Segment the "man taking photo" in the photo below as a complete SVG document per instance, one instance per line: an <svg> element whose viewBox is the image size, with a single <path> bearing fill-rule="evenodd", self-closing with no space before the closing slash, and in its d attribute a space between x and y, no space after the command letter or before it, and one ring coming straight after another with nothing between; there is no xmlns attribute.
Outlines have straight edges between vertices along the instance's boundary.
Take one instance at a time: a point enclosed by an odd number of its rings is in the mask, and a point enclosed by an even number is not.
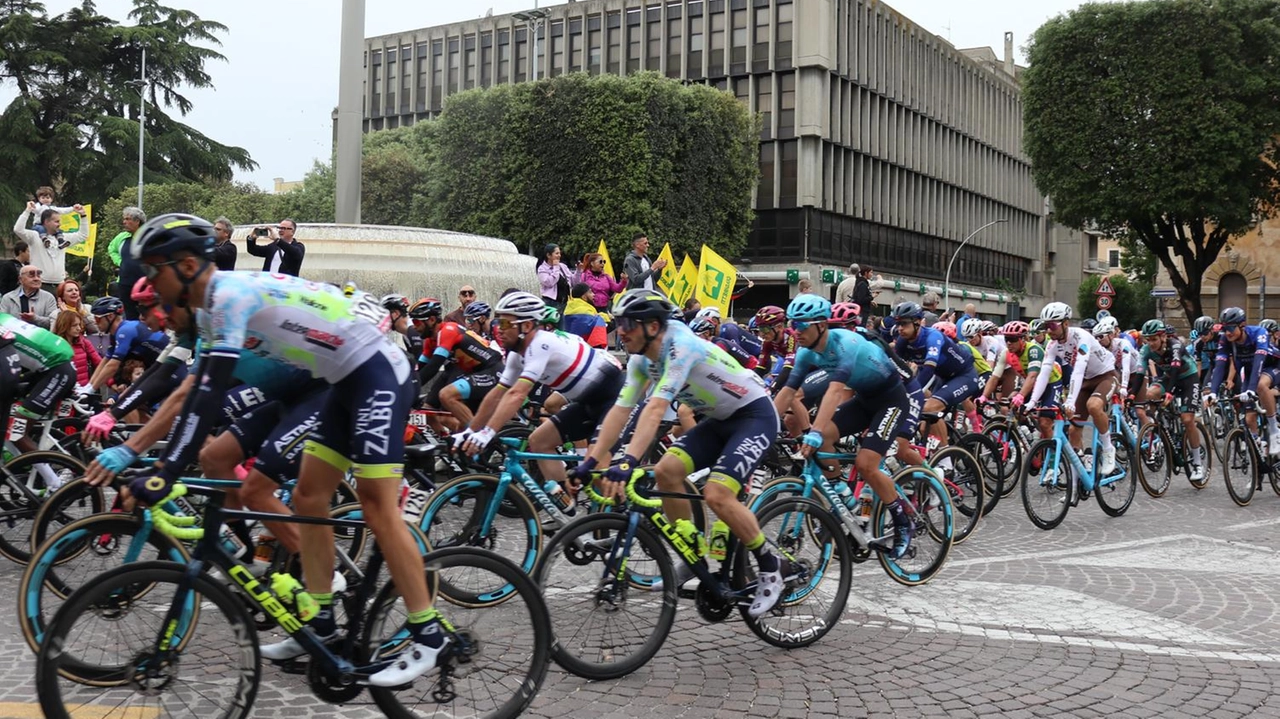
<svg viewBox="0 0 1280 719"><path fill-rule="evenodd" d="M256 228L246 239L248 253L252 255L264 258L262 271L298 277L305 254L305 246L295 239L296 223L291 219L280 220L276 227L268 226ZM268 240L267 244L259 245L258 240L264 238Z"/></svg>

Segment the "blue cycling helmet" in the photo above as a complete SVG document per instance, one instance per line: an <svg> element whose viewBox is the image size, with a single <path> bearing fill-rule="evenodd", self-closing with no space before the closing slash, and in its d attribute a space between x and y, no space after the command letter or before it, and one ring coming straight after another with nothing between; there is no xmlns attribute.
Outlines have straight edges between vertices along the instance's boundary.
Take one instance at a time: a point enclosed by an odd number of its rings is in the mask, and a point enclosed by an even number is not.
<svg viewBox="0 0 1280 719"><path fill-rule="evenodd" d="M466 321L474 321L482 319L488 319L491 314L491 307L486 303L478 301L474 301L468 304L463 313Z"/></svg>
<svg viewBox="0 0 1280 719"><path fill-rule="evenodd" d="M787 307L786 314L788 319L807 322L829 320L832 313L832 305L830 301L820 296L812 294L801 294L794 298Z"/></svg>
<svg viewBox="0 0 1280 719"><path fill-rule="evenodd" d="M910 301L904 301L894 306L891 311L891 315L897 322L905 319L914 320L922 320L924 316L924 309L920 304Z"/></svg>

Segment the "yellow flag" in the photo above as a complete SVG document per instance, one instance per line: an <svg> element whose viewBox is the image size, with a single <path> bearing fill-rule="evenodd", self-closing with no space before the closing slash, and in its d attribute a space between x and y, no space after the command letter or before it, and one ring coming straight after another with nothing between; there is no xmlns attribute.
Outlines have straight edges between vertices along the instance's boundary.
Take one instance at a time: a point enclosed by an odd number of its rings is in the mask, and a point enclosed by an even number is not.
<svg viewBox="0 0 1280 719"><path fill-rule="evenodd" d="M603 238L600 242L597 252L602 255L604 263L603 271L611 278L616 278L616 275L613 269L607 246Z"/></svg>
<svg viewBox="0 0 1280 719"><path fill-rule="evenodd" d="M79 231L81 219L79 215L72 211L68 211L60 216L60 228L64 234L71 234ZM84 205L85 216L84 221L90 223L92 222L92 205Z"/></svg>
<svg viewBox="0 0 1280 719"><path fill-rule="evenodd" d="M673 273L674 281L671 294L667 295L674 304L681 307L693 295L697 281L697 269L687 254L685 254L678 273Z"/></svg>
<svg viewBox="0 0 1280 719"><path fill-rule="evenodd" d="M703 307L715 306L719 308L724 316L728 317L730 301L737 273L733 265L705 245L702 246L697 282L697 298Z"/></svg>
<svg viewBox="0 0 1280 719"><path fill-rule="evenodd" d="M659 260L665 260L666 264L661 271L661 274L655 286L669 298L672 298L672 292L678 280L678 274L676 271L676 267L669 243L665 243L658 257Z"/></svg>
<svg viewBox="0 0 1280 719"><path fill-rule="evenodd" d="M96 240L98 224L94 223L89 226L89 231L86 240L67 248L66 253L71 255L89 258L93 257L96 245Z"/></svg>

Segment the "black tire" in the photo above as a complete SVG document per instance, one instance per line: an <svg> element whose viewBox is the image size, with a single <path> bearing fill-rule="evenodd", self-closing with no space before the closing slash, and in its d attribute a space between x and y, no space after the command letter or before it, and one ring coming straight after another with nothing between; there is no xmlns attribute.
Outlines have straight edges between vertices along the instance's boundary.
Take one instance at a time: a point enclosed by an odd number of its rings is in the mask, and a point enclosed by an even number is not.
<svg viewBox="0 0 1280 719"><path fill-rule="evenodd" d="M546 677L554 639L546 605L532 579L507 559L488 551L469 548L451 548L432 552L424 558L429 586L438 582L442 586L460 583L455 574L493 574L484 584L510 583L514 589L504 602L477 607L437 606L458 634L471 637L479 652L466 657L465 672L438 671L405 687L394 689L370 687L371 696L385 715L393 719L406 719L424 716L471 716L489 719L505 719L519 716L532 702ZM402 649L407 612L394 585L388 581L375 598L361 643L367 658L376 662ZM453 700L442 703L433 697L446 674L452 674ZM451 668L460 666L452 656L444 665Z"/></svg>
<svg viewBox="0 0 1280 719"><path fill-rule="evenodd" d="M1171 444L1167 435L1161 427L1154 423L1148 423L1142 427L1137 436L1137 463L1141 465L1139 479L1146 493L1154 499L1164 496L1171 484L1172 472Z"/></svg>
<svg viewBox="0 0 1280 719"><path fill-rule="evenodd" d="M1259 482L1260 459L1253 441L1248 431L1237 428L1228 433L1223 443L1222 470L1228 493L1233 501L1239 506L1247 506L1251 501ZM1275 473L1271 476L1275 482Z"/></svg>
<svg viewBox="0 0 1280 719"><path fill-rule="evenodd" d="M1020 430L1017 425L1003 422L999 422L985 427L982 434L992 440L997 448L1000 461L1001 473L1001 498L1008 497L1017 489L1019 473L1024 453L1024 448L1022 440L1017 434Z"/></svg>
<svg viewBox="0 0 1280 719"><path fill-rule="evenodd" d="M58 529L34 553L24 572L18 588L18 619L25 640L33 652L38 651L46 626L57 610L72 593L107 570L122 565L131 546L142 527L142 521L134 515L111 513L82 518ZM146 536L145 545L138 556L138 561L165 560L186 563L189 557L185 548L175 540L157 531L150 531Z"/></svg>
<svg viewBox="0 0 1280 719"><path fill-rule="evenodd" d="M1200 434L1201 440L1201 457L1204 467L1206 479L1201 484L1192 483L1198 489L1202 489L1208 485L1210 476L1214 468L1215 459L1213 450L1211 449L1212 443L1209 438L1208 431L1202 421L1196 420L1196 427ZM1188 452L1190 448L1188 444Z"/></svg>
<svg viewBox="0 0 1280 719"><path fill-rule="evenodd" d="M548 544L532 576L557 609L550 619L555 639L551 657L565 670L586 679L601 680L623 677L642 667L660 651L675 619L678 589L673 586L675 571L666 546L649 528L645 519L637 529L628 557L612 557L615 564L606 566L615 545L628 530L628 513L599 513L579 518L559 530ZM660 576L664 584L661 592L651 592L649 584L617 579L619 561L624 562L627 575Z"/></svg>
<svg viewBox="0 0 1280 719"><path fill-rule="evenodd" d="M6 477L0 487L0 554L16 563L25 565L29 561L31 550L31 535L36 515L44 501L38 493L50 494L45 492L46 482L42 473L45 466L66 483L86 474L84 465L72 457L58 452L38 451L18 455L3 466ZM28 491L34 489L35 497Z"/></svg>
<svg viewBox="0 0 1280 719"><path fill-rule="evenodd" d="M1069 509L1070 484L1076 481L1074 469L1067 458L1058 456L1056 439L1041 439L1032 445L1025 456L1019 483L1024 510L1033 524L1044 531L1054 529L1064 520ZM1046 468L1053 467L1056 463L1057 469L1056 476L1051 478Z"/></svg>
<svg viewBox="0 0 1280 719"><path fill-rule="evenodd" d="M538 511L526 495L513 481L499 503L515 509L510 513L500 507L494 516L489 532L484 532L482 526L483 518L497 491L499 480L496 475L470 474L461 476L440 485L432 495L423 511L419 525L432 547L438 549L460 546L466 546L494 551L512 561L525 572L532 572L542 548L543 540Z"/></svg>
<svg viewBox="0 0 1280 719"><path fill-rule="evenodd" d="M906 467L892 476L899 495L909 502L914 512L913 538L907 553L902 558L893 559L885 552L875 552L882 567L893 580L903 585L914 586L928 582L939 572L946 562L954 540L955 514L946 486L931 471L918 467ZM874 538L885 537L893 532L891 515L887 505L877 496L871 508L872 518L869 529Z"/></svg>
<svg viewBox="0 0 1280 719"><path fill-rule="evenodd" d="M930 464L936 469L942 468L942 459L949 459L950 469L944 470L946 487L952 503L954 522L953 544L960 544L970 536L991 505L987 504L987 491L993 485L985 479L986 475L976 458L968 451L958 446L948 446L930 456ZM995 484L998 494L999 480Z"/></svg>
<svg viewBox="0 0 1280 719"><path fill-rule="evenodd" d="M108 571L70 597L51 622L37 658L36 685L41 709L48 719L68 719L88 706L110 706L114 715L201 717L205 719L242 719L250 714L261 676L256 630L239 597L207 575L196 576L187 606L194 607L177 626L174 644L180 648L180 661L159 671L169 680L152 679L150 692L140 692L131 681L144 654L153 651L186 568L182 563L158 562L133 563ZM93 682L87 686L63 675L91 673ZM138 584L151 587L145 594L133 590ZM199 682L193 690L187 684Z"/></svg>
<svg viewBox="0 0 1280 719"><path fill-rule="evenodd" d="M843 527L835 517L819 503L811 500L791 498L772 502L759 512L758 519L761 530L777 555L792 567L791 580L784 585L783 596L770 611L757 618L749 617L747 605L739 603L740 614L752 632L769 644L784 648L799 648L815 643L837 625L845 607L851 582L851 566L849 542ZM757 580L752 554L739 545L731 575L731 585L738 591Z"/></svg>
<svg viewBox="0 0 1280 719"><path fill-rule="evenodd" d="M38 548L59 529L81 518L108 511L116 495L114 488L89 486L82 477L64 485L47 498L41 505L33 522L30 540L32 550Z"/></svg>
<svg viewBox="0 0 1280 719"><path fill-rule="evenodd" d="M986 488L982 514L985 516L993 510L1003 496L1006 483L1015 480L1016 471L1009 471L1003 457L1003 451L993 439L983 434L971 433L962 438L958 445L969 452L976 460L981 469Z"/></svg>
<svg viewBox="0 0 1280 719"><path fill-rule="evenodd" d="M1134 468L1131 453L1128 445L1118 433L1112 433L1112 439L1115 450L1115 464L1118 471L1124 473L1117 479L1112 480L1116 475L1103 479L1097 479L1094 494L1098 504L1107 515L1114 517L1122 516L1131 505L1139 482L1133 475L1137 472Z"/></svg>

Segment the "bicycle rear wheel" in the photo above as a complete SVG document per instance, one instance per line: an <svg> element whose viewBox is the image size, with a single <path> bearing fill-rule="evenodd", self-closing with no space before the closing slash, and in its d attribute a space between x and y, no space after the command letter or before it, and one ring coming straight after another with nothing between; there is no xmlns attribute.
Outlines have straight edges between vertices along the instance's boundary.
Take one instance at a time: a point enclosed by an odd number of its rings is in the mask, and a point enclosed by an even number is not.
<svg viewBox="0 0 1280 719"><path fill-rule="evenodd" d="M1066 458L1059 455L1056 439L1041 439L1032 445L1025 457L1020 480L1021 494L1024 508L1029 519L1040 529L1049 530L1055 528L1064 520L1069 509L1070 483L1076 481L1073 468Z"/></svg>
<svg viewBox="0 0 1280 719"><path fill-rule="evenodd" d="M993 486L998 493L1000 486L998 479L993 485L984 480L984 471L971 453L958 446L948 446L930 456L930 463L935 469L942 468L946 477L945 483L952 503L955 526L953 544L961 543L970 536L983 516L988 489Z"/></svg>
<svg viewBox="0 0 1280 719"><path fill-rule="evenodd" d="M54 617L37 657L36 684L41 710L50 719L90 716L111 719L138 717L199 717L203 719L240 719L250 714L261 676L256 630L242 604L231 591L205 575L196 576L188 597L177 596L186 565L161 561L129 564L106 572L71 596ZM177 661L162 666L154 659L162 633L180 648ZM175 599L185 607L170 635L164 624ZM78 682L66 676L81 675L92 669L92 683ZM151 588L144 593L135 589L142 584Z"/></svg>
<svg viewBox="0 0 1280 719"><path fill-rule="evenodd" d="M752 632L769 644L784 648L797 648L813 644L836 626L845 607L851 581L851 564L848 538L843 527L833 515L818 503L811 500L793 498L776 500L758 513L758 522L766 540L790 569L787 573L782 597L772 610L756 618L749 617L747 604L739 603L740 614ZM757 580L755 568L747 550L736 551L731 583L739 591Z"/></svg>
<svg viewBox="0 0 1280 719"><path fill-rule="evenodd" d="M1016 434L1019 430L1016 425L1005 423L995 423L985 427L982 434L994 442L998 450L999 465L1001 473L1000 478L1000 488L1002 498L1010 495L1016 490L1019 470L1021 466L1024 449Z"/></svg>
<svg viewBox="0 0 1280 719"><path fill-rule="evenodd" d="M546 604L530 577L508 560L492 552L471 548L453 548L431 552L424 558L429 585L455 585L462 582L461 576L485 575L482 584L514 586L504 602L476 606L436 604L455 631L453 648L444 656L440 671L398 689L369 687L372 697L385 715L394 719L425 717L479 717L501 719L519 716L535 698L549 667L553 639ZM393 656L408 644L407 611L394 585L388 581L375 598L362 642L371 663Z"/></svg>
<svg viewBox="0 0 1280 719"><path fill-rule="evenodd" d="M1115 464L1118 473L1099 480L1094 492L1095 497L1102 510L1109 516L1116 517L1123 515L1130 507L1136 491L1137 482L1134 477L1135 470L1129 446L1118 433L1112 433L1112 439L1115 450Z"/></svg>
<svg viewBox="0 0 1280 719"><path fill-rule="evenodd" d="M563 669L583 678L598 680L617 678L635 672L659 652L668 635L675 618L677 599L672 560L665 545L643 524L637 527L629 551L623 551L630 515L625 513L600 513L579 518L560 529L546 547L533 576L548 600L557 608L550 620L555 639L552 657ZM652 592L649 583L632 581L635 575L662 577L663 591Z"/></svg>
<svg viewBox="0 0 1280 719"><path fill-rule="evenodd" d="M898 559L892 559L886 552L876 551L882 567L891 578L901 584L911 586L928 582L944 565L954 540L955 524L954 512L948 489L933 472L919 467L907 467L892 477L899 493L911 506L913 525L913 538L906 554ZM894 533L892 517L887 505L877 497L873 505L871 529L874 539L890 538Z"/></svg>
<svg viewBox="0 0 1280 719"><path fill-rule="evenodd" d="M1162 497L1167 491L1171 483L1172 473L1172 459L1170 455L1170 443L1163 429L1154 423L1147 423L1137 434L1138 460L1142 467L1139 477L1145 492L1153 498Z"/></svg>
<svg viewBox="0 0 1280 719"><path fill-rule="evenodd" d="M970 433L962 438L958 445L969 452L975 459L982 472L981 476L986 486L982 511L983 517L993 511L1003 495L1007 476L1009 472L1002 458L1003 452L992 438L982 434Z"/></svg>
<svg viewBox="0 0 1280 719"><path fill-rule="evenodd" d="M33 522L30 541L32 550L38 549L54 532L78 519L107 511L112 505L116 494L114 488L89 486L82 477L62 486L42 503Z"/></svg>
<svg viewBox="0 0 1280 719"><path fill-rule="evenodd" d="M36 514L53 487L58 487L85 474L85 466L73 457L56 452L38 451L18 455L4 465L3 472L5 476L0 484L0 554L18 564L27 564L32 549L31 536ZM27 491L38 493L33 497Z"/></svg>
<svg viewBox="0 0 1280 719"><path fill-rule="evenodd" d="M1259 482L1260 461L1253 442L1248 432L1237 427L1227 434L1222 455L1222 468L1228 493L1233 501L1239 506L1247 506L1251 501Z"/></svg>
<svg viewBox="0 0 1280 719"><path fill-rule="evenodd" d="M131 549L137 553L138 561L165 559L185 564L188 559L187 551L176 541L157 531L148 532L144 546L134 546L143 523L133 514L101 514L80 519L58 530L33 555L25 570L18 589L18 619L25 640L34 653L38 650L47 624L57 610L74 591L91 582L103 572L124 564Z"/></svg>

